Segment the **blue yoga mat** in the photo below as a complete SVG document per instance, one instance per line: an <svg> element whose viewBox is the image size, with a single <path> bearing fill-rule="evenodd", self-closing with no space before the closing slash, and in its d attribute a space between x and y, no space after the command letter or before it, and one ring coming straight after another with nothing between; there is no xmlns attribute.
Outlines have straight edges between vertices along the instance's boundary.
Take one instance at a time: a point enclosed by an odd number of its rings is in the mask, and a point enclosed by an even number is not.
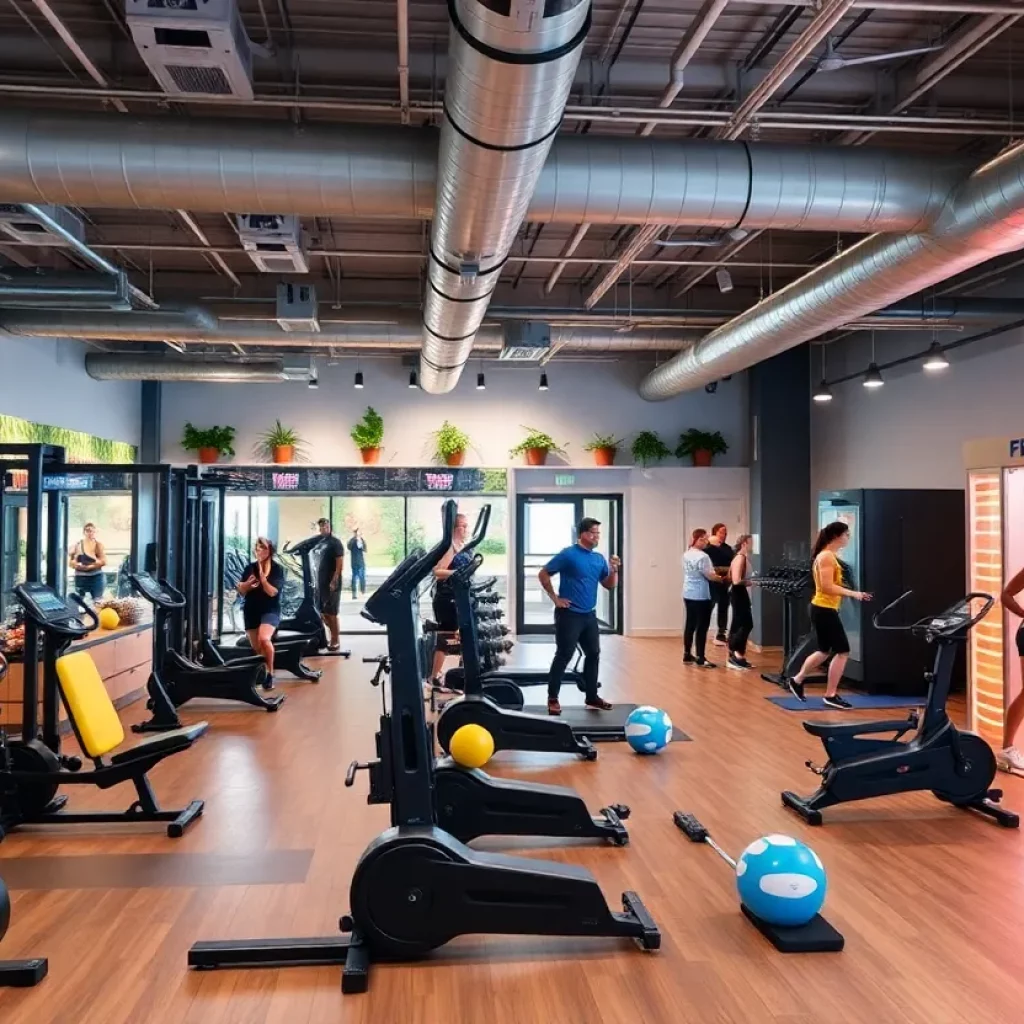
<svg viewBox="0 0 1024 1024"><path fill-rule="evenodd" d="M903 697L888 695L865 695L846 692L841 695L857 710L924 707L927 702L924 697ZM785 711L807 712L832 711L836 710L825 705L822 696L809 696L804 703L791 696L770 696L765 698Z"/></svg>

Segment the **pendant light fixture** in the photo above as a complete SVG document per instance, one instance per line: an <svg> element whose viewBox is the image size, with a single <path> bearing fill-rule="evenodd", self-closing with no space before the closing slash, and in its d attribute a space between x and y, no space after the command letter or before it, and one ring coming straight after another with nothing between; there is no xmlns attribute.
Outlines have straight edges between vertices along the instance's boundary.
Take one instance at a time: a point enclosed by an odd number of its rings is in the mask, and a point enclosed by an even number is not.
<svg viewBox="0 0 1024 1024"><path fill-rule="evenodd" d="M944 352L942 347L937 340L933 340L928 351L923 360L923 367L926 371L933 372L941 371L949 368L950 363Z"/></svg>
<svg viewBox="0 0 1024 1024"><path fill-rule="evenodd" d="M818 386L813 393L812 397L814 401L822 404L830 402L834 397L826 381L825 366L825 345L821 344L821 380Z"/></svg>
<svg viewBox="0 0 1024 1024"><path fill-rule="evenodd" d="M542 372L540 376L539 385L538 390L545 391L549 390L548 377L546 372Z"/></svg>
<svg viewBox="0 0 1024 1024"><path fill-rule="evenodd" d="M865 388L874 389L882 387L884 383L880 370L875 360L875 333L872 329L871 336L871 361L863 379L862 384Z"/></svg>
<svg viewBox="0 0 1024 1024"><path fill-rule="evenodd" d="M417 372L414 370L410 372L408 386L409 389L418 389L418 381Z"/></svg>

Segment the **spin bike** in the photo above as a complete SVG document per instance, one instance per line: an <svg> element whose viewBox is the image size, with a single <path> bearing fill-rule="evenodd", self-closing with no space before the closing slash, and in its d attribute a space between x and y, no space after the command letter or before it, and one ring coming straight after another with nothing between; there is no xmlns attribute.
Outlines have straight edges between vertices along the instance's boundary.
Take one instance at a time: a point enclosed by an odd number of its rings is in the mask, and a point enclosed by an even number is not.
<svg viewBox="0 0 1024 1024"><path fill-rule="evenodd" d="M342 992L365 992L373 961L414 961L463 934L559 935L581 937L618 937L632 940L648 951L660 948L660 931L637 894L628 891L622 895L623 912L612 912L595 878L583 868L538 860L475 852L435 824L435 775L430 737L423 708L419 659L417 589L450 547L456 512L454 500L444 503L442 540L426 554L408 556L366 604L367 616L387 626L391 700L391 712L382 716L377 741L381 759L368 766L372 788L390 791L393 825L370 843L355 868L350 889L351 910L339 923L344 937L197 943L189 952L189 966L203 968L343 964Z"/></svg>
<svg viewBox="0 0 1024 1024"><path fill-rule="evenodd" d="M989 816L1006 828L1019 828L1019 815L997 805L1003 791L990 788L997 770L996 757L986 741L974 733L958 730L945 710L957 654L971 629L987 615L995 600L985 593L972 593L942 613L905 626L882 624L882 618L910 595L909 591L874 615L873 622L878 629L908 632L936 645L934 667L926 676L929 686L924 716L913 710L907 719L857 723L803 723L806 731L822 740L829 761L821 768L808 761L806 766L822 778L817 791L805 799L790 791L782 792L782 801L812 825L822 824L822 810L836 804L875 797L930 789L939 800ZM916 729L915 735L905 743L900 738ZM874 738L883 733L894 733L890 739ZM973 602L981 602L981 611L972 611Z"/></svg>

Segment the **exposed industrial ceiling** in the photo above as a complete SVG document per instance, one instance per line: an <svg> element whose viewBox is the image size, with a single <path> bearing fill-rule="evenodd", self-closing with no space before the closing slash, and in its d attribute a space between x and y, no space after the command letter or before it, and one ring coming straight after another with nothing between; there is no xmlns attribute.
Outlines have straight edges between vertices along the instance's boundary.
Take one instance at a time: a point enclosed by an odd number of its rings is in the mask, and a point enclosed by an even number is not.
<svg viewBox="0 0 1024 1024"><path fill-rule="evenodd" d="M750 143L752 182L766 184L771 175L755 162L770 144L884 148L932 173L939 208L954 179L1005 149L1017 136L1015 114L1024 99L1013 61L1024 40L1024 4L939 0L835 0L785 5L748 0L596 0L553 154L564 136L613 137L628 142L690 139ZM17 116L100 115L112 122L160 119L170 133L183 123L214 117L226 143L235 129L343 133L346 124L423 142L435 163L451 53L448 4L440 0L239 0L240 19L255 49L251 99L167 93L147 67L126 20L125 0L0 0L0 155L14 138ZM764 229L754 220L731 232L724 215L670 221L565 215L565 193L583 174L572 162L574 180L540 186L502 268L485 323L533 317L554 323L566 355L588 352L587 326L595 318L593 352L658 348L658 328L669 353L853 246L873 229L855 217ZM300 213L307 238L308 274L286 278L316 284L322 337L274 337L277 273L261 273L242 246L235 215L251 210L65 203L84 220L87 246L128 273L133 287L163 306L197 306L248 332L252 340L182 337L175 347L266 354L274 348L366 346L367 323L384 320L407 347L422 308L429 258L435 170L429 171L422 210L378 217L357 202L343 215L279 208L279 214ZM0 237L0 265L66 270L90 267L75 250ZM830 184L778 196L778 203L827 206ZM0 158L0 202L55 197L22 195ZM140 347L113 334L90 341L109 350ZM924 322L936 311L935 285L919 303ZM494 351L497 338L491 327L480 334L482 350ZM28 177L45 181L46 169L33 162ZM864 171L846 171L849 186L866 180ZM191 0L163 0L167 8L184 8ZM502 0L479 5L501 13ZM644 328L630 343L629 325ZM779 177L783 190L800 179ZM1001 272L997 260L980 272Z"/></svg>

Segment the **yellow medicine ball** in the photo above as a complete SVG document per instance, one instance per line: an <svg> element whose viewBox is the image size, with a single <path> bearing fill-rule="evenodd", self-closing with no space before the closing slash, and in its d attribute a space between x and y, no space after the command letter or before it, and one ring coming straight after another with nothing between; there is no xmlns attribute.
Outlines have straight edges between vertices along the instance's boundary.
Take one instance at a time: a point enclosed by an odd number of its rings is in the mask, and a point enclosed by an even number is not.
<svg viewBox="0 0 1024 1024"><path fill-rule="evenodd" d="M493 737L485 728L477 724L466 724L457 729L451 738L449 752L458 765L468 768L479 768L484 766L493 754L495 749Z"/></svg>

